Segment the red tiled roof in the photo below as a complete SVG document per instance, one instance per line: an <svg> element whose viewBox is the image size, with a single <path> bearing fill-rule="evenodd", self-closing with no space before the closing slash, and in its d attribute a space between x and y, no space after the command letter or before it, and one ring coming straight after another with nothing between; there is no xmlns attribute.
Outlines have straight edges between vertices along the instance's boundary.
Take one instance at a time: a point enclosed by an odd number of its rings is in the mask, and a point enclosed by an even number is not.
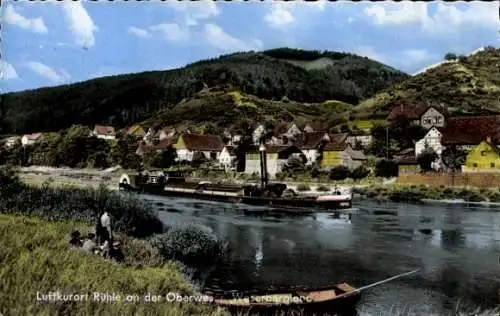
<svg viewBox="0 0 500 316"><path fill-rule="evenodd" d="M34 134L29 134L23 135L29 140L37 140L41 137L42 133L32 133Z"/></svg>
<svg viewBox="0 0 500 316"><path fill-rule="evenodd" d="M312 149L316 148L326 135L329 135L325 132L312 132L310 133L305 133L300 136L296 143L296 144L299 148L307 150L308 149Z"/></svg>
<svg viewBox="0 0 500 316"><path fill-rule="evenodd" d="M108 126L99 125L95 125L95 126L94 130L96 134L101 135L111 135L115 133L115 131L114 127Z"/></svg>
<svg viewBox="0 0 500 316"><path fill-rule="evenodd" d="M177 141L177 138L173 137L171 138L164 139L160 141L158 141L160 142L152 147L157 150L162 150L166 149L170 146L174 145Z"/></svg>
<svg viewBox="0 0 500 316"><path fill-rule="evenodd" d="M347 142L346 142L348 135L347 133L342 133L338 134L329 134L331 141L326 144L323 149L323 151L342 151L346 149L347 147Z"/></svg>
<svg viewBox="0 0 500 316"><path fill-rule="evenodd" d="M441 141L443 145L473 145L478 144L488 136L490 136L493 142L496 143L500 142L500 115L493 115L489 116L476 116L450 117L447 121L447 123L444 129L442 129L442 137Z"/></svg>
<svg viewBox="0 0 500 316"><path fill-rule="evenodd" d="M420 119L421 115L425 113L425 111L430 107L426 105L399 104L394 106L387 117L388 121L397 119L399 117L405 117L405 118L413 120Z"/></svg>
<svg viewBox="0 0 500 316"><path fill-rule="evenodd" d="M195 151L221 151L225 146L220 136L211 135L191 134L184 134L181 136L187 149Z"/></svg>

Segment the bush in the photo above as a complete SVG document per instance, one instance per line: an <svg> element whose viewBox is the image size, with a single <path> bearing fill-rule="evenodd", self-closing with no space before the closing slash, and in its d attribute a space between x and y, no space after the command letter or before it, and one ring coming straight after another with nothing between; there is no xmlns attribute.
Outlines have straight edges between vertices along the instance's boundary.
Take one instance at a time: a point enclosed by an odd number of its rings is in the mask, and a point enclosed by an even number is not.
<svg viewBox="0 0 500 316"><path fill-rule="evenodd" d="M354 179L361 179L365 178L369 175L370 171L365 167L364 166L360 166L356 168L351 172L351 178Z"/></svg>
<svg viewBox="0 0 500 316"><path fill-rule="evenodd" d="M0 196L7 195L11 195L19 192L21 188L21 182L16 172L16 169L9 166L0 166Z"/></svg>
<svg viewBox="0 0 500 316"><path fill-rule="evenodd" d="M54 221L65 220L83 221L92 225L96 222L99 212L106 210L113 216L113 228L118 232L137 237L144 237L164 231L164 225L157 217L152 207L145 202L134 197L121 195L117 192L111 192L101 186L98 190L90 188L85 189L72 187L60 188L21 186L17 194L9 194L5 191L0 192L0 212L14 212L33 215Z"/></svg>
<svg viewBox="0 0 500 316"><path fill-rule="evenodd" d="M448 61L456 60L457 59L457 55L453 53L447 53L444 57L445 60Z"/></svg>
<svg viewBox="0 0 500 316"><path fill-rule="evenodd" d="M323 185L321 185L317 187L316 190L316 191L325 192L330 191L331 189L330 187Z"/></svg>
<svg viewBox="0 0 500 316"><path fill-rule="evenodd" d="M332 180L337 180L335 181L343 180L349 177L350 173L349 169L347 167L343 166L336 166L330 170L329 177Z"/></svg>
<svg viewBox="0 0 500 316"><path fill-rule="evenodd" d="M378 161L377 161L375 165L375 175L378 177L389 178L398 176L399 170L397 163L392 160L382 159Z"/></svg>
<svg viewBox="0 0 500 316"><path fill-rule="evenodd" d="M296 190L299 191L308 191L310 190L310 186L309 186L306 184L298 184Z"/></svg>
<svg viewBox="0 0 500 316"><path fill-rule="evenodd" d="M162 256L168 260L177 260L185 264L197 266L202 265L209 265L224 257L227 253L228 249L227 243L222 241L211 231L203 227L191 225L190 226L170 228L164 233L153 236L150 241L153 247L157 248Z"/></svg>

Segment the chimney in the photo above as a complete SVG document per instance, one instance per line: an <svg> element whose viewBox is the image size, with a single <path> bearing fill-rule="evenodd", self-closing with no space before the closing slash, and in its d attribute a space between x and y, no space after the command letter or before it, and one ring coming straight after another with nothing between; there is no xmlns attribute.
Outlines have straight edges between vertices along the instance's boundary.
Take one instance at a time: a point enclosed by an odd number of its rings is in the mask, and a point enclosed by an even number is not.
<svg viewBox="0 0 500 316"><path fill-rule="evenodd" d="M489 143L491 143L491 137L488 135L486 138L486 142Z"/></svg>

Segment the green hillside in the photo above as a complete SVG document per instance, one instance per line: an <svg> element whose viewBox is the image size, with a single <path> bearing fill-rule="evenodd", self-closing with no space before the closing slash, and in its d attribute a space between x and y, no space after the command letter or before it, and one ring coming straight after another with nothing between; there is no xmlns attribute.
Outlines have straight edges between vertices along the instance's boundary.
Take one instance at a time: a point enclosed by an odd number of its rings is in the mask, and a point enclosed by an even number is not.
<svg viewBox="0 0 500 316"><path fill-rule="evenodd" d="M402 102L412 104L416 104L428 101L435 103L443 103L451 113L469 113L474 114L500 112L500 49L491 47L487 48L470 56L460 58L455 61L442 64L425 72L409 78L393 87L378 93L374 96L361 102L356 109L357 115L361 117L387 115L393 105Z"/></svg>
<svg viewBox="0 0 500 316"><path fill-rule="evenodd" d="M176 105L184 99L191 97L205 87L211 87L219 85L230 85L247 94L270 100L280 100L284 97L302 103L322 102L326 100L335 100L353 104L372 96L377 92L405 79L408 75L382 64L367 58L345 53L294 50L285 48L259 52L248 52L232 54L209 60L200 61L179 69L139 73L105 77L68 85L5 94L1 95L0 133L21 133L59 130L75 124L92 125L96 123L110 124L119 127L146 120L160 110L175 112ZM195 121L206 121L202 116L208 112L203 110ZM185 119L195 120L189 116Z"/></svg>
<svg viewBox="0 0 500 316"><path fill-rule="evenodd" d="M160 110L141 124L145 126L159 126L172 125L182 129L188 126L200 132L213 133L222 133L224 129L237 130L249 123L269 122L279 118L288 121L294 121L298 124L305 124L314 119L323 119L331 128L348 120L348 115L353 109L352 105L338 101L334 102L314 103L300 103L288 100L272 101L245 94L235 89L218 89L212 88L201 91L191 98L187 98L174 106Z"/></svg>

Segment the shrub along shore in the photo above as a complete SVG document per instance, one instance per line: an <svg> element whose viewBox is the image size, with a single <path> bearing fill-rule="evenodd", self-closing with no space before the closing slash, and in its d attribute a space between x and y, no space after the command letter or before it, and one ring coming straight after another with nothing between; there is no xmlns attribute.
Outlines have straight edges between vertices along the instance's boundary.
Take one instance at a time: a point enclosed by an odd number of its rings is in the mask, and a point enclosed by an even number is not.
<svg viewBox="0 0 500 316"><path fill-rule="evenodd" d="M460 188L447 187L443 186L439 187L433 187L422 185L403 185L394 184L390 185L378 185L353 188L354 193L371 198L387 199L396 202L422 202L428 200L446 200L470 202L479 202L500 203L500 189L482 189L466 187Z"/></svg>
<svg viewBox="0 0 500 316"><path fill-rule="evenodd" d="M0 313L7 315L37 314L42 315L69 314L74 315L224 315L224 310L191 302L183 303L168 302L166 296L170 291L190 296L196 291L182 272L183 267L200 270L216 263L227 252L227 246L210 231L195 226L177 227L166 227L157 217L151 205L136 198L109 191L102 187L98 189L62 188L45 186L35 187L22 184L14 170L0 166L0 246L0 285ZM78 230L84 234L91 232L99 211L106 209L114 218L114 229L125 256L125 263L108 262L103 258L72 250L68 246L68 236L71 231ZM39 301L45 293L58 292L62 294L88 294L88 298L83 297L80 301ZM98 302L93 299L93 292L121 295L121 301ZM149 293L162 296L163 301L146 303L143 296ZM124 302L125 294L138 295L142 301L137 303Z"/></svg>

